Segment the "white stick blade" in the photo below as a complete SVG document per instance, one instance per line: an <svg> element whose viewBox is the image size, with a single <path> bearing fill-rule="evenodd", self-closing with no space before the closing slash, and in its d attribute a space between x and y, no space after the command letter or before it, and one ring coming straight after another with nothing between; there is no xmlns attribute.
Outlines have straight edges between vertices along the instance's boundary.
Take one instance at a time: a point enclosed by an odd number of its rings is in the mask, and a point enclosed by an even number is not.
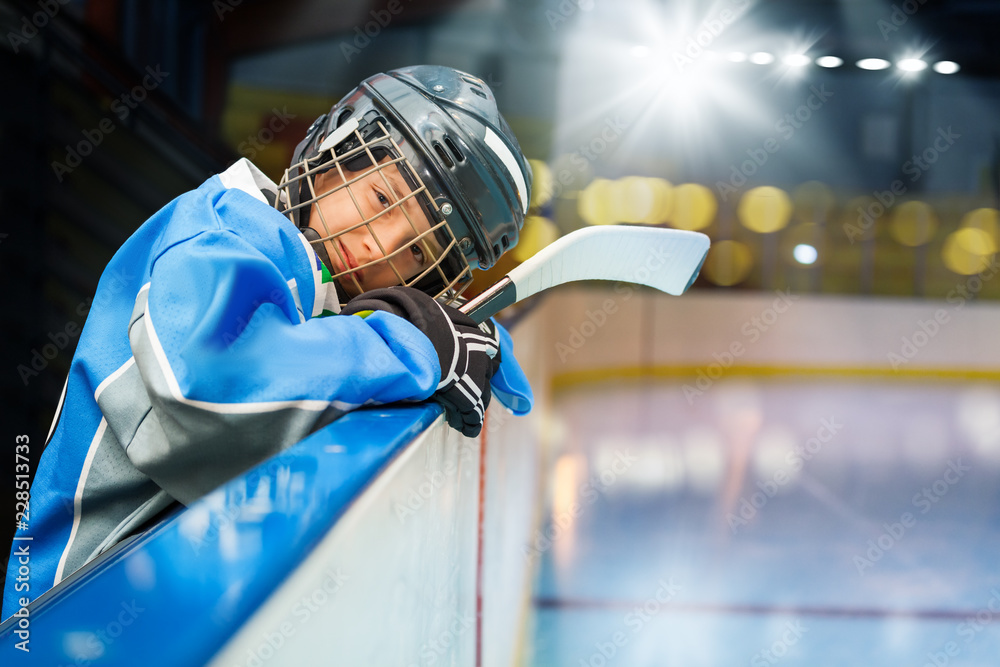
<svg viewBox="0 0 1000 667"><path fill-rule="evenodd" d="M709 238L702 233L672 229L631 226L596 226L578 230L560 238L511 271L509 275L517 290L518 300L563 283L584 280L603 280L647 285L672 295L681 295L696 278L710 245Z"/></svg>

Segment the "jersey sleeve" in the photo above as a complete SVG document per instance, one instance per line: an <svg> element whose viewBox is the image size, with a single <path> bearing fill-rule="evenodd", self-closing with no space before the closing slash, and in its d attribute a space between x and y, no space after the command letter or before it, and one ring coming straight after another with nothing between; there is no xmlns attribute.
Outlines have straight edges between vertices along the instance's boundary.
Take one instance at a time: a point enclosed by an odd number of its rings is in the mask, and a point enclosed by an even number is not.
<svg viewBox="0 0 1000 667"><path fill-rule="evenodd" d="M500 343L501 359L500 367L491 379L491 386L493 394L504 406L514 414L520 416L530 412L534 403L534 397L528 379L514 355L514 349L513 341L508 331L495 320L491 318L497 329Z"/></svg>
<svg viewBox="0 0 1000 667"><path fill-rule="evenodd" d="M432 343L409 322L384 312L363 318L336 315L305 320L297 308L294 286L264 254L231 230L209 230L168 248L153 261L149 279L136 300L129 327L129 342L152 409L125 449L133 464L181 502L191 501L250 466L283 449L357 405L429 398L439 381L440 366Z"/></svg>

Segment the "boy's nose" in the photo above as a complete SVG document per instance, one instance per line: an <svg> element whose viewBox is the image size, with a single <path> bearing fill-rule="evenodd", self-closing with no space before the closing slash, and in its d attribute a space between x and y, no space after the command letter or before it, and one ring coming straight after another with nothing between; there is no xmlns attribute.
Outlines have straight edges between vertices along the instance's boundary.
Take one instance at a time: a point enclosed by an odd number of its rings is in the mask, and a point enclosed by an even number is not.
<svg viewBox="0 0 1000 667"><path fill-rule="evenodd" d="M361 229L365 232L362 237L362 242L369 255L368 261L381 258L393 252L399 248L405 237L405 224L401 224L397 221L376 221ZM379 248L380 243L385 253Z"/></svg>

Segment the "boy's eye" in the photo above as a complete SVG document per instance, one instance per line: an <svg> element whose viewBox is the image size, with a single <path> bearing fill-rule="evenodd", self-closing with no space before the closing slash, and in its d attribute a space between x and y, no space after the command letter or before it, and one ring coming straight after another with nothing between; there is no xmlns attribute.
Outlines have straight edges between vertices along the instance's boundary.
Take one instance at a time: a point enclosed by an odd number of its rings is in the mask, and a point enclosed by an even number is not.
<svg viewBox="0 0 1000 667"><path fill-rule="evenodd" d="M412 254L414 258L420 265L424 265L424 255L423 251L418 244L413 244L410 248Z"/></svg>
<svg viewBox="0 0 1000 667"><path fill-rule="evenodd" d="M386 208L392 203L390 201L383 193L376 191L377 197L379 202Z"/></svg>

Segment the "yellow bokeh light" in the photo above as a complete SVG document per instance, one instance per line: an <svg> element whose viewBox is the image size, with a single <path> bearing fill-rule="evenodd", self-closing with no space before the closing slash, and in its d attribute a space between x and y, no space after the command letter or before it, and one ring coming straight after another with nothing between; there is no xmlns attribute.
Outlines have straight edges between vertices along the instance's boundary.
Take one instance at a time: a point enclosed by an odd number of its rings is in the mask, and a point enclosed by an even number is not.
<svg viewBox="0 0 1000 667"><path fill-rule="evenodd" d="M649 224L656 224L667 221L670 217L673 210L675 198L675 189L669 181L661 178L648 178L649 182L654 194L654 208L650 215L646 221Z"/></svg>
<svg viewBox="0 0 1000 667"><path fill-rule="evenodd" d="M761 186L747 191L742 197L738 206L737 214L742 224L750 230L760 233L771 233L782 229L787 225L792 213L792 205L788 195L779 188L768 186Z"/></svg>
<svg viewBox="0 0 1000 667"><path fill-rule="evenodd" d="M578 201L578 213L588 224L597 225L620 223L645 224L656 224L666 219L672 206L673 196L673 189L670 183L664 179L635 176L628 176L616 181L605 179L595 179L580 193Z"/></svg>
<svg viewBox="0 0 1000 667"><path fill-rule="evenodd" d="M980 229L968 227L960 229L954 233L957 242L964 251L981 256L993 255L997 250L997 245L993 238L987 233Z"/></svg>
<svg viewBox="0 0 1000 667"><path fill-rule="evenodd" d="M613 183L606 179L595 179L580 193L578 201L578 213L584 221L591 225L611 224L614 220L613 200L615 195Z"/></svg>
<svg viewBox="0 0 1000 667"><path fill-rule="evenodd" d="M988 266L997 250L996 242L983 230L975 228L962 228L948 235L942 249L942 257L945 264L948 269L960 275L972 275L980 272Z"/></svg>
<svg viewBox="0 0 1000 667"><path fill-rule="evenodd" d="M932 239L938 225L938 220L933 210L927 203L919 201L909 201L898 206L893 209L889 230L893 238L902 245L913 247L921 246Z"/></svg>
<svg viewBox="0 0 1000 667"><path fill-rule="evenodd" d="M613 222L638 223L648 222L655 212L655 193L649 179L636 176L629 176L615 182L612 190L614 199L613 204L614 218Z"/></svg>
<svg viewBox="0 0 1000 667"><path fill-rule="evenodd" d="M670 223L678 229L695 231L706 228L714 221L717 210L717 204L714 194L706 187L700 184L689 183L679 185L673 189L673 210L669 219Z"/></svg>
<svg viewBox="0 0 1000 667"><path fill-rule="evenodd" d="M968 213L963 217L960 227L965 228L974 228L982 230L986 233L993 239L995 243L1000 243L1000 211L992 208L979 208Z"/></svg>
<svg viewBox="0 0 1000 667"><path fill-rule="evenodd" d="M550 168L546 163L539 160L529 159L528 161L532 170L532 189L530 207L535 208L545 205L551 201L553 194L553 176Z"/></svg>
<svg viewBox="0 0 1000 667"><path fill-rule="evenodd" d="M822 182L816 181L809 181L797 187L792 194L795 218L802 223L811 223L825 221L833 209L835 202L835 198L830 188Z"/></svg>
<svg viewBox="0 0 1000 667"><path fill-rule="evenodd" d="M629 176L611 183L609 193L611 199L610 222L614 223L619 222L637 224L656 224L666 219L669 214L673 198L672 185L665 179Z"/></svg>
<svg viewBox="0 0 1000 667"><path fill-rule="evenodd" d="M708 280L717 285L725 287L735 285L745 280L753 266L753 258L751 250L744 244L736 241L724 240L713 244L703 267L702 272Z"/></svg>
<svg viewBox="0 0 1000 667"><path fill-rule="evenodd" d="M523 262L554 241L559 237L559 230L551 220L542 216L527 216L521 231L517 245L510 252L516 261Z"/></svg>

